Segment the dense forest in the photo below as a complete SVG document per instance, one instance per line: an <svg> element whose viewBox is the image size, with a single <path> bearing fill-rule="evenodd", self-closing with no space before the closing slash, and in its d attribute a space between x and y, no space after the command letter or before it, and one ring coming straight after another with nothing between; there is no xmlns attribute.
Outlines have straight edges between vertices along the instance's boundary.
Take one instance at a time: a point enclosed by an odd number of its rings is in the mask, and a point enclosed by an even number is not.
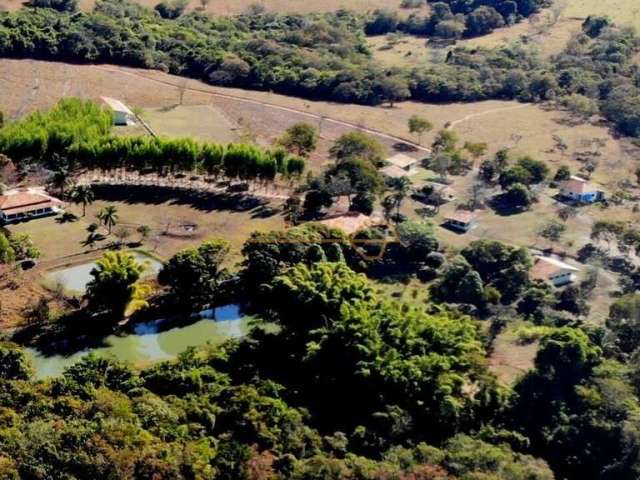
<svg viewBox="0 0 640 480"><path fill-rule="evenodd" d="M587 328L570 321L539 320L548 326L538 349L534 367L511 388L498 383L485 361L487 338L478 320L438 300L422 303L395 300L380 292L371 280L350 268L361 268L349 242L339 240L341 233L310 224L283 232L257 233L245 244L243 266L232 278L223 266L229 247L222 241L209 241L169 258L159 276L171 304L193 307L230 298L245 298L254 314L278 328L263 328L260 320L247 339L230 341L220 347L192 349L178 359L137 372L114 361L89 357L66 370L63 376L45 381L32 381L29 365L20 349L7 343L0 346L0 474L1 478L63 479L253 479L548 480L559 477L575 480L636 478L640 472L638 449L640 438L637 353L640 340L625 335L625 318L638 307L638 301L627 296L617 302L607 329ZM468 270L456 287L473 293L475 284L504 293L503 301L541 307L545 296L543 285L533 284L507 298L513 286L508 280L531 267L525 251L492 242L478 242L463 251L464 259L435 261L436 251L422 250L423 260L437 267L437 278L453 280L464 261ZM119 320L129 300L135 298L136 262L127 253L109 252L89 287L87 308L72 314L87 332ZM624 335L625 343L615 342L616 335Z"/></svg>
<svg viewBox="0 0 640 480"><path fill-rule="evenodd" d="M563 52L550 61L542 60L530 46L516 44L495 49L454 49L443 63L430 67L410 69L385 69L373 63L364 32L377 33L399 29L419 35L432 35L432 30L456 23L467 29L474 28L480 33L490 28L482 23L488 17L496 26L530 14L545 4L529 0L518 2L438 2L432 4L432 13L426 18L412 17L402 24L386 11L364 16L344 11L303 16L268 13L212 18L196 12L176 16L159 13L124 0L100 0L91 13L77 13L46 8L28 8L12 13L0 13L0 56L79 62L107 62L146 68L154 68L200 79L213 84L276 91L285 94L354 103L373 104L410 98L428 102L471 101L497 98L539 102L556 100L581 114L601 113L627 135L640 136L640 92L634 58L640 47L640 38L630 29L617 27L604 18L588 18L581 33L572 38Z"/></svg>

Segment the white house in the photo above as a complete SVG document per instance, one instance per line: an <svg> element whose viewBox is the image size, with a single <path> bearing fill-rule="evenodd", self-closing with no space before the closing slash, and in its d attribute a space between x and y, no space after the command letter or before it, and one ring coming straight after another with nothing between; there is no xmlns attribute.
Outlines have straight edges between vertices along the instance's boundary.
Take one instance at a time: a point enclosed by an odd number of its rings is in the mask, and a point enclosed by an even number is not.
<svg viewBox="0 0 640 480"><path fill-rule="evenodd" d="M135 121L136 117L134 113L122 102L116 99L108 97L101 97L102 101L112 110L113 116L113 121L114 125L119 126L124 126L133 124L137 123Z"/></svg>
<svg viewBox="0 0 640 480"><path fill-rule="evenodd" d="M55 214L62 210L63 202L46 194L43 189L33 188L20 188L22 189L9 190L0 196L0 221L3 223L9 223L17 221L21 221Z"/></svg>
<svg viewBox="0 0 640 480"><path fill-rule="evenodd" d="M452 214L445 216L444 220L445 220L444 224L448 227L465 233L475 227L477 223L477 215L473 212L466 210L455 210Z"/></svg>
<svg viewBox="0 0 640 480"><path fill-rule="evenodd" d="M536 256L534 265L530 272L530 277L532 280L537 279L549 282L555 286L561 286L575 281L575 276L579 269L557 259L549 257Z"/></svg>
<svg viewBox="0 0 640 480"><path fill-rule="evenodd" d="M563 197L576 202L587 203L592 203L604 199L604 192L600 191L593 185L586 180L579 177L572 176L571 178L560 185L560 195Z"/></svg>

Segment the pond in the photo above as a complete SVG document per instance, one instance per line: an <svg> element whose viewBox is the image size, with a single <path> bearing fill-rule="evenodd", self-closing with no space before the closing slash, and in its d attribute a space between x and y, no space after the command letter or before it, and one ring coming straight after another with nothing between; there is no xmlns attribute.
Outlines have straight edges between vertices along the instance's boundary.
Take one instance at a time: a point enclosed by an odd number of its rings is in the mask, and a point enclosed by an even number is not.
<svg viewBox="0 0 640 480"><path fill-rule="evenodd" d="M45 283L53 285L62 285L67 292L72 293L81 294L85 292L87 285L92 278L90 274L91 270L96 266L96 261L90 262L68 267L52 270L45 275ZM148 277L157 275L162 266L161 262L146 254L136 251L130 251L136 260L145 266L144 276Z"/></svg>
<svg viewBox="0 0 640 480"><path fill-rule="evenodd" d="M173 359L189 347L203 345L207 343L219 344L230 338L237 338L245 335L251 327L251 318L243 316L238 305L226 306L202 312L188 323L178 324L162 320L138 324L132 327L132 331L121 335L113 334L105 338L101 346L84 350L70 355L46 355L35 349L26 349L35 370L35 377L41 379L60 375L68 367L72 365L91 352L97 355L111 357L137 367L145 367L161 361Z"/></svg>

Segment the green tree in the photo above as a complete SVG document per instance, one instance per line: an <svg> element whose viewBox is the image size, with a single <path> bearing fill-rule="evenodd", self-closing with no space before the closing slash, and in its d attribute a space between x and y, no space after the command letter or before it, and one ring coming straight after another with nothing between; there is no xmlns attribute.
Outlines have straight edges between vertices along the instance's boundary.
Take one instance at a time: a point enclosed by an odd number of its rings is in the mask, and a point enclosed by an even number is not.
<svg viewBox="0 0 640 480"><path fill-rule="evenodd" d="M428 120L424 118L417 115L412 115L408 121L408 128L410 133L417 135L418 143L421 143L423 135L433 129L433 124Z"/></svg>
<svg viewBox="0 0 640 480"><path fill-rule="evenodd" d="M314 126L307 123L298 123L288 128L283 136L279 139L278 143L291 152L301 156L306 157L317 148L318 138L318 133Z"/></svg>
<svg viewBox="0 0 640 480"><path fill-rule="evenodd" d="M229 253L229 244L222 240L211 240L203 243L196 248L191 248L180 251L165 264L159 274L158 279L161 285L168 286L176 302L181 305L192 309L194 305L203 306L215 303L215 296L219 291L221 282L228 277L223 265Z"/></svg>
<svg viewBox="0 0 640 480"><path fill-rule="evenodd" d="M528 209L534 201L533 195L526 185L519 183L513 183L503 195L504 200L512 207L518 209Z"/></svg>
<svg viewBox="0 0 640 480"><path fill-rule="evenodd" d="M117 213L118 211L115 206L110 205L105 207L98 212L96 216L101 222L108 230L108 234L110 235L112 231L112 228L116 225L119 218Z"/></svg>
<svg viewBox="0 0 640 480"><path fill-rule="evenodd" d="M92 204L95 199L95 196L92 187L89 185L78 185L72 190L71 194L71 198L73 202L77 204L81 204L83 209L83 218L86 214L86 206Z"/></svg>
<svg viewBox="0 0 640 480"><path fill-rule="evenodd" d="M398 220L400 217L400 211L402 204L411 191L411 180L407 177L399 177L397 178L393 178L388 181L388 185L389 189L393 192L392 194L395 200L396 210L396 219Z"/></svg>
<svg viewBox="0 0 640 480"><path fill-rule="evenodd" d="M0 263L5 264L12 264L16 259L16 253L9 240L1 231L0 233Z"/></svg>
<svg viewBox="0 0 640 480"><path fill-rule="evenodd" d="M348 160L364 160L378 166L382 162L384 154L384 150L382 146L376 139L371 136L359 131L354 131L342 135L329 150L331 157L340 162Z"/></svg>
<svg viewBox="0 0 640 480"><path fill-rule="evenodd" d="M88 309L97 314L104 315L110 319L118 321L123 318L131 301L135 298L139 287L138 282L144 270L144 266L136 261L132 254L122 252L106 252L91 271L92 280L88 283L85 296L88 302Z"/></svg>
<svg viewBox="0 0 640 480"><path fill-rule="evenodd" d="M5 381L12 380L26 380L30 378L32 371L24 352L16 345L5 343L0 343L0 379Z"/></svg>

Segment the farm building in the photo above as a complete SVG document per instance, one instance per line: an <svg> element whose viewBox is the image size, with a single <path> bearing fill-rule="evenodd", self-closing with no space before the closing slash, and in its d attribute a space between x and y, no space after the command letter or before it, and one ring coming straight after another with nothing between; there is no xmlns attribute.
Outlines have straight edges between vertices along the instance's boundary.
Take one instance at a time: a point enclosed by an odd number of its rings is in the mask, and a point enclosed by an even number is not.
<svg viewBox="0 0 640 480"><path fill-rule="evenodd" d="M385 170L397 176L408 176L416 173L419 162L417 159L408 156L404 154L399 153L387 159L386 161L389 165L381 171L385 174Z"/></svg>
<svg viewBox="0 0 640 480"><path fill-rule="evenodd" d="M472 229L476 225L477 221L477 215L473 212L465 210L458 210L447 216L443 219L445 220L444 225L448 227L465 233Z"/></svg>
<svg viewBox="0 0 640 480"><path fill-rule="evenodd" d="M570 179L562 183L560 187L560 195L564 198L577 202L586 203L592 203L604 199L604 192L600 191L593 185L586 180L579 177L572 176Z"/></svg>
<svg viewBox="0 0 640 480"><path fill-rule="evenodd" d="M530 277L532 280L537 279L549 282L555 286L561 286L573 282L575 279L575 274L581 270L557 259L549 257L536 256L535 262L530 272Z"/></svg>
<svg viewBox="0 0 640 480"><path fill-rule="evenodd" d="M46 194L43 189L29 188L31 189L21 189L9 190L0 196L0 221L7 223L56 214L62 209L63 203L59 200Z"/></svg>
<svg viewBox="0 0 640 480"><path fill-rule="evenodd" d="M119 126L124 126L128 125L135 124L135 115L125 104L118 100L108 97L101 97L102 101L112 110L113 116L113 121L114 125Z"/></svg>

